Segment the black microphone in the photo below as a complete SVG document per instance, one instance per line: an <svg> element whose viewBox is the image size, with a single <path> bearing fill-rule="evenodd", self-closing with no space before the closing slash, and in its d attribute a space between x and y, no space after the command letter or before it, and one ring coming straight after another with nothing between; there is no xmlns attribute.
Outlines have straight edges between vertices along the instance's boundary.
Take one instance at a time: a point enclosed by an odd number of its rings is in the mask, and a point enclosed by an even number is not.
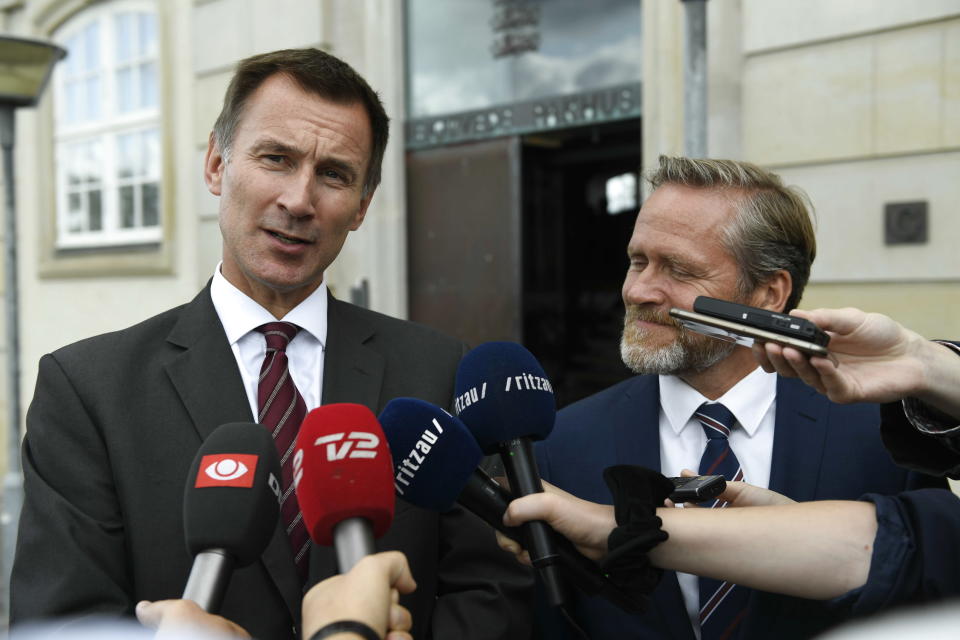
<svg viewBox="0 0 960 640"><path fill-rule="evenodd" d="M532 441L547 438L553 427L556 411L553 389L537 359L520 344L509 342L488 342L477 347L465 355L458 368L455 387L455 407L460 418L473 434L484 453L499 452L512 490L518 496L542 492L542 484L535 460ZM566 599L557 564L558 557L552 530L544 521L532 521L522 525L528 534L528 552L543 581L547 601L554 606L563 605Z"/></svg>
<svg viewBox="0 0 960 640"><path fill-rule="evenodd" d="M483 455L474 438L460 420L435 405L413 398L397 398L389 402L378 418L393 454L395 488L398 494L411 504L435 511L446 511L458 503L507 536L527 544L528 537L522 529L503 525L503 517L513 495L476 467ZM622 591L603 575L598 566L580 553L565 537L555 539L562 575L586 595L600 595L628 612L640 612L641 605Z"/></svg>
<svg viewBox="0 0 960 640"><path fill-rule="evenodd" d="M274 443L266 428L252 423L229 423L218 427L202 444L193 461L184 492L184 525L187 550L195 558L182 597L195 602L207 612L215 613L219 611L233 569L249 565L261 556L276 528L279 516L280 466Z"/></svg>

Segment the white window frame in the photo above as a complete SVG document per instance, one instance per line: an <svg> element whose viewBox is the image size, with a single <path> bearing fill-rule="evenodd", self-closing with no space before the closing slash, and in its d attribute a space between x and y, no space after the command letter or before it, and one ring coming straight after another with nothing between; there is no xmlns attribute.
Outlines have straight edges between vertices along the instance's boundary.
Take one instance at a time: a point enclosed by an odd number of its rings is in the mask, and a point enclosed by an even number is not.
<svg viewBox="0 0 960 640"><path fill-rule="evenodd" d="M95 5L80 12L58 30L54 36L57 42L64 44L95 21L99 23L99 45L100 109L97 119L73 123L66 122L65 65L59 65L54 74L54 139L57 193L56 198L56 249L82 249L160 243L163 237L161 96L159 87L161 68L159 48L159 33L155 33L153 50L147 56L154 64L157 85L155 106L122 113L118 109L116 73L123 66L138 65L146 59L142 57L126 61L121 65L117 60L118 43L115 32L115 19L120 13L145 12L154 15L156 32L160 29L156 3L146 0L119 0ZM135 179L139 184L157 183L157 226L124 228L121 224L119 187L130 182L129 178L121 179L118 174L119 157L118 144L121 135L155 130L158 138L156 157L145 163L150 172ZM69 230L69 196L67 150L74 144L96 141L100 146L101 230ZM142 220L141 204L135 197L136 218ZM141 90L138 76L135 91ZM90 221L87 215L84 224Z"/></svg>

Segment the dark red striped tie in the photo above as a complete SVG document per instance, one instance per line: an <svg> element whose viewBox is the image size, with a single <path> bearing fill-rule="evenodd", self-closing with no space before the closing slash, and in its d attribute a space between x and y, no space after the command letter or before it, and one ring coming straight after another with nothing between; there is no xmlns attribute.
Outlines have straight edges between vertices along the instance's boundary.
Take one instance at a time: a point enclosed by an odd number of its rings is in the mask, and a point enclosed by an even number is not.
<svg viewBox="0 0 960 640"><path fill-rule="evenodd" d="M288 358L285 351L289 343L299 331L299 326L286 322L271 322L255 328L266 338L266 354L261 369L258 385L258 422L271 431L280 458L282 475L281 518L290 541L298 574L302 582L306 581L309 559L310 540L299 507L293 485L293 464L292 455L298 430L306 412L306 406L289 373Z"/></svg>
<svg viewBox="0 0 960 640"><path fill-rule="evenodd" d="M738 637L740 626L746 614L749 597L749 589L728 582L699 577L701 640L729 640ZM699 473L703 475L723 475L727 481L739 481L744 479L740 464L729 444L728 438L736 422L734 414L721 403L703 403L694 415L701 424L708 439L700 464ZM726 507L727 503L717 500L708 506L716 508Z"/></svg>

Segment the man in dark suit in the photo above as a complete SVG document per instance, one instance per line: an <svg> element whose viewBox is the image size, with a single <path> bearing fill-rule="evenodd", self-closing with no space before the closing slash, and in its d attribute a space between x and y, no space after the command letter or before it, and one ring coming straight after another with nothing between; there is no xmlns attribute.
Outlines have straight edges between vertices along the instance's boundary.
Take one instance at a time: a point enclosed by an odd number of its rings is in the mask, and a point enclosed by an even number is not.
<svg viewBox="0 0 960 640"><path fill-rule="evenodd" d="M41 617L132 613L137 601L178 598L192 565L183 541L182 498L188 468L201 442L219 425L270 415L261 384L282 348L267 346L269 331L293 332L285 350L288 369L276 384L289 390L290 410L279 418L275 430L284 433L288 416L332 402L360 402L376 412L396 396L412 396L448 406L463 345L434 331L343 303L328 294L323 276L350 233L361 225L379 180L389 123L376 94L349 65L317 49L276 51L242 61L226 94L223 110L210 137L205 164L206 185L219 198L224 257L210 284L191 302L122 331L75 343L42 358L23 447L25 498L11 589L12 622ZM405 552L419 588L403 602L413 614L415 637L510 638L524 635L529 623L525 595L531 584L528 572L518 571L496 548L492 532L460 509L441 516L398 501L393 525L377 546ZM233 573L221 613L261 640L296 638L303 590L335 570L331 551L309 547L308 561L296 566L296 517L279 527L259 562Z"/></svg>
<svg viewBox="0 0 960 640"><path fill-rule="evenodd" d="M542 476L565 491L595 502L610 503L611 497L602 479L602 469L615 464L643 465L675 477L685 468L707 472L714 465L734 460L742 480L778 491L795 500L854 499L867 492L890 493L934 483L895 467L878 437L879 409L876 405L837 406L798 381L778 378L759 369L750 350L685 330L667 314L671 307L690 309L696 296L703 295L788 313L800 300L815 253L815 241L805 196L757 166L733 161L660 157L660 168L650 177L654 190L640 211L628 249L630 263L622 291L626 312L621 350L625 364L639 375L561 410L552 435L537 448ZM695 639L734 638L809 638L838 617L817 603L724 585L703 598L701 581L692 575L665 573L646 614L631 617L599 599L579 599L574 614L592 637ZM701 413L714 409L721 404L731 415L719 448ZM719 629L711 601L737 605ZM701 628L701 619L715 626Z"/></svg>

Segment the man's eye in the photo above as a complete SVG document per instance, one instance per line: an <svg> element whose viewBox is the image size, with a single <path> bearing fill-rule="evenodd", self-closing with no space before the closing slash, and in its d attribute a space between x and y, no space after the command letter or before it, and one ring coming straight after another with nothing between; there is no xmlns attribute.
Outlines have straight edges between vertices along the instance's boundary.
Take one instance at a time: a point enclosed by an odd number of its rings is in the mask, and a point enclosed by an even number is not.
<svg viewBox="0 0 960 640"><path fill-rule="evenodd" d="M266 161L277 164L283 162L285 158L281 155L275 154L268 154L263 156Z"/></svg>
<svg viewBox="0 0 960 640"><path fill-rule="evenodd" d="M341 181L345 181L345 176L337 170L331 169L326 169L322 171L323 177L335 180Z"/></svg>

